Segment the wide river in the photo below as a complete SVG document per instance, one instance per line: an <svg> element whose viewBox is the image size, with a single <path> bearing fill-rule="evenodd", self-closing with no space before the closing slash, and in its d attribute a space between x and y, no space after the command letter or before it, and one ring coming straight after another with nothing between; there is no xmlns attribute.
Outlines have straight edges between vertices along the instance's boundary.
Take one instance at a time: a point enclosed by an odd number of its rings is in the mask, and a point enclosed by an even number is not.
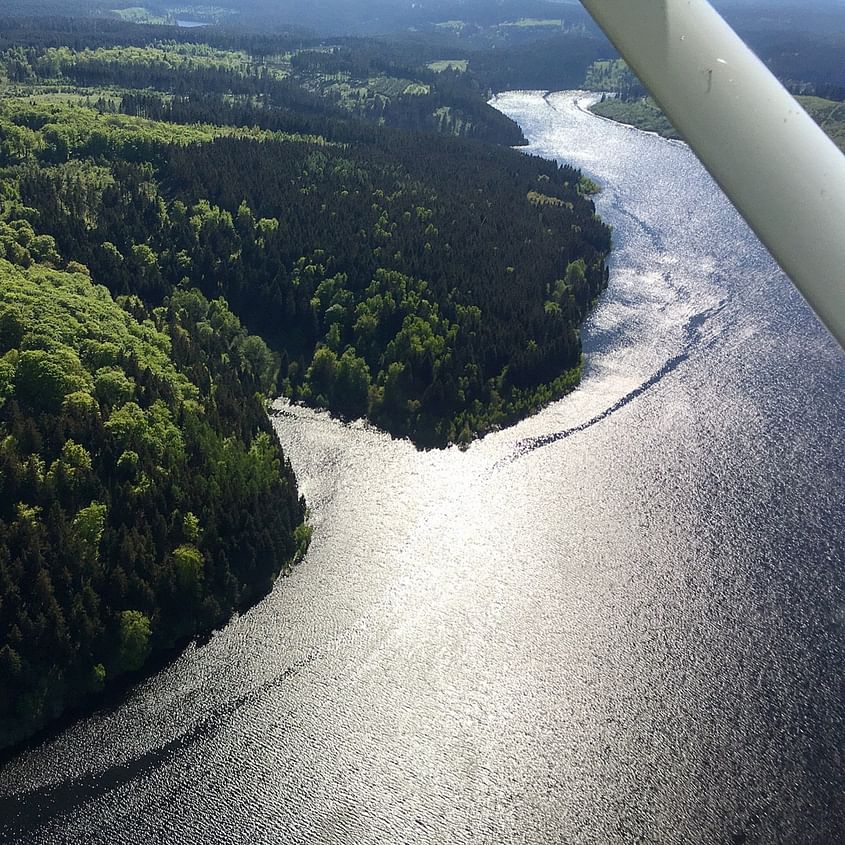
<svg viewBox="0 0 845 845"><path fill-rule="evenodd" d="M138 687L119 705L97 712L10 761L0 772L0 843L392 843L620 843L845 843L845 398L845 358L685 146L596 118L584 110L584 94L504 93L494 104L521 124L534 153L575 163L604 186L597 208L615 229L611 285L585 328L586 372L581 389L532 418L469 448L424 453L360 424L346 427L321 414L279 405L274 420L312 507L315 536L306 561L264 601Z"/></svg>

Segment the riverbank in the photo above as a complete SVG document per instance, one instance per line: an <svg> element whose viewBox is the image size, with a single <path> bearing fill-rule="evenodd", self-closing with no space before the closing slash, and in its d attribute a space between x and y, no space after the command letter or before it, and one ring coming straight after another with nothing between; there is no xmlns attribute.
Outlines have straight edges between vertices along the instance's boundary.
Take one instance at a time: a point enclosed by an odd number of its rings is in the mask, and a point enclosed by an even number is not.
<svg viewBox="0 0 845 845"><path fill-rule="evenodd" d="M656 133L662 137L682 141L682 137L651 98L645 98L634 100L622 100L616 97L609 97L592 105L589 109L593 114L645 131Z"/></svg>
<svg viewBox="0 0 845 845"><path fill-rule="evenodd" d="M670 122L656 103L649 97L625 101L615 97L608 97L590 107L590 111L599 116L646 131L654 132L663 137L678 140L684 140L682 136ZM839 148L845 152L845 104L817 97L797 96L797 101L824 130Z"/></svg>
<svg viewBox="0 0 845 845"><path fill-rule="evenodd" d="M236 605L228 618L220 618L217 623L181 636L169 644L153 651L138 670L124 673L109 680L102 689L90 693L67 704L61 712L35 729L26 731L0 746L0 766L13 759L57 737L79 720L91 717L96 713L106 714L119 708L134 689L172 664L189 648L200 649L236 619L266 598L277 579L290 577L306 556L313 534L313 527L306 519L294 529L296 552L276 573L273 583L262 593L250 596Z"/></svg>

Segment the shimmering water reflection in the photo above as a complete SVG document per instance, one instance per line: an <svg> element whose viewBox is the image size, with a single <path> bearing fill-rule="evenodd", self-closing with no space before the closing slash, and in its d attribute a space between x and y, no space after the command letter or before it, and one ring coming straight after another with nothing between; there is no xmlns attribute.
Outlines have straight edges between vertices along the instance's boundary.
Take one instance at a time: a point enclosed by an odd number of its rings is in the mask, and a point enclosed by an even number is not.
<svg viewBox="0 0 845 845"><path fill-rule="evenodd" d="M8 764L0 774L0 840L13 842L370 843L835 843L843 841L843 661L845 645L843 382L845 359L685 147L600 120L583 111L583 95L502 94L494 104L521 123L535 153L572 161L605 186L598 209L614 227L615 253L611 287L585 329L586 377L579 391L529 420L461 451L421 452L362 425L343 426L324 415L278 403L273 419L312 507L315 538L305 562L261 604L141 686L116 710L98 713Z"/></svg>

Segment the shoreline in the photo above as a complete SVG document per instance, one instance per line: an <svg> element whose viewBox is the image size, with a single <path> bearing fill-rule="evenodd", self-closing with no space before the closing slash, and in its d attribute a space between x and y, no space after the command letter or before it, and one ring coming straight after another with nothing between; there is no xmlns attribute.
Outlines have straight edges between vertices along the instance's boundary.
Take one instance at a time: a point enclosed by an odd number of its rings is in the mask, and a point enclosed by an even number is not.
<svg viewBox="0 0 845 845"><path fill-rule="evenodd" d="M83 718L90 718L101 711L106 714L114 712L129 699L132 691L171 665L191 647L200 648L228 627L233 621L265 600L281 579L290 577L307 554L307 543L304 549L298 549L293 558L283 563L275 577L270 590L236 607L227 618L212 626L184 636L171 645L153 652L141 668L134 672L127 672L119 675L99 692L92 693L67 707L36 730L0 748L0 771L14 759L42 745L55 739ZM307 520L300 525L308 526ZM274 436L278 438L274 428Z"/></svg>
<svg viewBox="0 0 845 845"><path fill-rule="evenodd" d="M662 132L656 128L649 128L625 121L621 119L605 115L595 111L593 106L598 105L602 102L599 98L590 105L585 107L576 99L575 105L581 111L588 114L597 119L604 121L655 137L671 143L683 146L688 148L688 144L680 138L673 137ZM587 92L599 97L613 92Z"/></svg>

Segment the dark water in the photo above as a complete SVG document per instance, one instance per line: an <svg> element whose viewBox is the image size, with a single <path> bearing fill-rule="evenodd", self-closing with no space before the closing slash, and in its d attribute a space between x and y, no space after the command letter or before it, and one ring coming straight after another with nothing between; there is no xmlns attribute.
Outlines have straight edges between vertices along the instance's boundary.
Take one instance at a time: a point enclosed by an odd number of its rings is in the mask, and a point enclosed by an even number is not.
<svg viewBox="0 0 845 845"><path fill-rule="evenodd" d="M8 764L0 773L0 841L30 843L828 843L845 843L844 795L845 524L842 492L845 479L845 359L685 147L602 121L581 111L572 95L503 94L496 105L521 123L536 153L572 160L605 185L599 210L614 225L617 248L611 288L584 331L589 360L583 388L530 420L461 451L423 453L360 425L345 428L320 414L279 406L276 422L313 508L315 539L305 563L261 604L141 686L117 710L95 714Z"/></svg>

